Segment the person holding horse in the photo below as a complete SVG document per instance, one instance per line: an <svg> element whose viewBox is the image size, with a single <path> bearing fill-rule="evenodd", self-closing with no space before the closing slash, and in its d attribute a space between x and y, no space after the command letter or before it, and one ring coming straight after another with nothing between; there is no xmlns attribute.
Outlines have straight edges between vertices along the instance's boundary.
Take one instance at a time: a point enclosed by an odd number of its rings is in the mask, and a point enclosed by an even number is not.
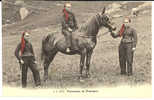
<svg viewBox="0 0 154 100"><path fill-rule="evenodd" d="M111 35L113 38L122 37L121 42L119 46L119 61L121 70L121 74L124 75L128 74L127 75L129 76L133 74L132 63L133 65L133 58L134 52L136 48L137 40L137 34L135 29L130 26L131 20L129 17L125 17L127 18L124 18L124 23L121 28L119 32L115 32L111 31ZM127 73L126 70L126 62L127 64Z"/></svg>
<svg viewBox="0 0 154 100"><path fill-rule="evenodd" d="M78 29L77 22L75 16L71 10L71 3L65 3L64 6L62 20L61 24L62 22L62 32L64 35L66 39L67 45L66 52L70 52L70 50L72 42L72 32L73 32Z"/></svg>
<svg viewBox="0 0 154 100"><path fill-rule="evenodd" d="M33 74L36 87L40 86L41 85L40 76L39 72L37 68L37 64L34 54L32 45L29 40L29 36L30 36L28 32L23 32L21 39L21 41L17 46L16 50L15 51L15 55L18 60L19 61L22 72L22 86L24 89L27 85L27 75L28 67L30 68Z"/></svg>

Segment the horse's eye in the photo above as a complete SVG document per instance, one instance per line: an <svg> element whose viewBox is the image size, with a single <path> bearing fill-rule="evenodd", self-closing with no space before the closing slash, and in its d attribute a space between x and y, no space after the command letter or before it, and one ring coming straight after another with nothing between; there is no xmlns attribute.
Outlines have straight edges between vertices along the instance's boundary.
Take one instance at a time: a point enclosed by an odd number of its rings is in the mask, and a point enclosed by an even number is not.
<svg viewBox="0 0 154 100"><path fill-rule="evenodd" d="M110 18L106 17L106 21L109 21L109 19Z"/></svg>

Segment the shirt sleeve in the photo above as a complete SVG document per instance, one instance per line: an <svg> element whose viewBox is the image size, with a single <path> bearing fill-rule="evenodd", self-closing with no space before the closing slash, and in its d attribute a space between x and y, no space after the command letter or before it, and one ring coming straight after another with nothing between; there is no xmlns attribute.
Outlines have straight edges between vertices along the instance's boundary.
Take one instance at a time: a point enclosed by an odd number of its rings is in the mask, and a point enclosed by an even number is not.
<svg viewBox="0 0 154 100"><path fill-rule="evenodd" d="M132 33L133 35L133 47L136 48L137 40L137 35L136 30L133 29Z"/></svg>
<svg viewBox="0 0 154 100"><path fill-rule="evenodd" d="M34 59L35 61L35 54L34 53L32 44L30 44L31 46L30 47L32 48L30 48L32 55L33 53Z"/></svg>
<svg viewBox="0 0 154 100"><path fill-rule="evenodd" d="M73 19L75 26L76 29L78 29L78 27L76 19L74 13L73 15Z"/></svg>
<svg viewBox="0 0 154 100"><path fill-rule="evenodd" d="M15 53L16 58L19 60L22 58L20 57L19 54L21 47L21 43L19 43L16 48Z"/></svg>

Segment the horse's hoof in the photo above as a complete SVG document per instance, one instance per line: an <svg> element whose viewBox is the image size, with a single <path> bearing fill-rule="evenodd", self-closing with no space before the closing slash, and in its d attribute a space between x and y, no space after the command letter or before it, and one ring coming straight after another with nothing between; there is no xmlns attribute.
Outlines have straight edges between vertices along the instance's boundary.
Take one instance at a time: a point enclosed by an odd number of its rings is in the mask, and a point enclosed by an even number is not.
<svg viewBox="0 0 154 100"><path fill-rule="evenodd" d="M37 89L41 89L43 87L39 86L34 87Z"/></svg>
<svg viewBox="0 0 154 100"><path fill-rule="evenodd" d="M47 83L47 79L44 79L44 83Z"/></svg>
<svg viewBox="0 0 154 100"><path fill-rule="evenodd" d="M82 79L80 79L80 82L84 82L84 80Z"/></svg>
<svg viewBox="0 0 154 100"><path fill-rule="evenodd" d="M46 83L47 81L47 79L44 79L43 82Z"/></svg>
<svg viewBox="0 0 154 100"><path fill-rule="evenodd" d="M79 80L80 82L84 82L83 78L80 78Z"/></svg>
<svg viewBox="0 0 154 100"><path fill-rule="evenodd" d="M48 77L44 77L43 80L45 83L47 81Z"/></svg>
<svg viewBox="0 0 154 100"><path fill-rule="evenodd" d="M82 75L81 77L80 75L79 80L80 82L84 82Z"/></svg>
<svg viewBox="0 0 154 100"><path fill-rule="evenodd" d="M86 78L90 78L90 74L86 74Z"/></svg>
<svg viewBox="0 0 154 100"><path fill-rule="evenodd" d="M81 79L82 77L82 75L80 75L79 74L78 79Z"/></svg>

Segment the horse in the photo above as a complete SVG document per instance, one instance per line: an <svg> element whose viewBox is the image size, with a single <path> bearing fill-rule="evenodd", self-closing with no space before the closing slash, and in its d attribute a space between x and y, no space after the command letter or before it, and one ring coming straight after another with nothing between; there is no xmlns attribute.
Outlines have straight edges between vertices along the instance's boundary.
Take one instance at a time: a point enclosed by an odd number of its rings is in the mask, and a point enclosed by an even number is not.
<svg viewBox="0 0 154 100"><path fill-rule="evenodd" d="M97 35L99 31L100 28L104 26L104 27L109 29L111 30L115 30L116 28L110 20L106 13L105 12L105 6L101 13L98 13L90 19L90 21L86 23L86 25L79 29L78 30L78 31L72 33L72 45L71 50L70 52L66 52L67 45L66 43L65 36L61 33L51 33L44 37L42 41L42 48L41 57L43 61L44 71L44 79L42 80L46 81L48 78L48 69L50 64L53 60L57 53L60 52L64 54L70 55L74 55L76 54L80 55L80 74L79 78L82 79L83 77L82 73L84 65L85 63L86 65L86 76L84 77L90 77L90 71L89 73L90 66L90 62L93 51L97 43Z"/></svg>

